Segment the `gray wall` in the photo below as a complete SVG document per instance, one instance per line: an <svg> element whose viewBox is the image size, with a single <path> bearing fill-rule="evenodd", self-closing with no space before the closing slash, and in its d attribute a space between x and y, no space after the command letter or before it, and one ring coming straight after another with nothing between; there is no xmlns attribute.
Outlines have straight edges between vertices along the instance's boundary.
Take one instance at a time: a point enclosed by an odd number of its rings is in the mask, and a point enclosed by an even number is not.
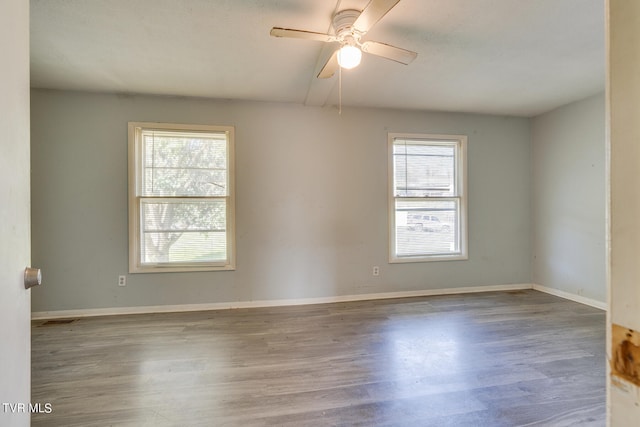
<svg viewBox="0 0 640 427"><path fill-rule="evenodd" d="M527 119L491 116L354 108L344 108L341 117L336 110L295 105L143 96L125 96L58 91L36 90L32 91L33 262L42 267L47 283L33 293L33 311L304 298L520 283L530 283L530 127ZM233 272L128 274L126 287L117 287L117 276L127 273L127 121L152 121L236 126L237 270ZM469 261L398 264L388 264L387 195L387 132L451 133L468 135L469 205ZM380 277L371 277L373 265L380 265Z"/></svg>
<svg viewBox="0 0 640 427"><path fill-rule="evenodd" d="M535 118L532 122L532 205L533 283L602 302L606 302L605 201L605 109L604 93L565 106Z"/></svg>

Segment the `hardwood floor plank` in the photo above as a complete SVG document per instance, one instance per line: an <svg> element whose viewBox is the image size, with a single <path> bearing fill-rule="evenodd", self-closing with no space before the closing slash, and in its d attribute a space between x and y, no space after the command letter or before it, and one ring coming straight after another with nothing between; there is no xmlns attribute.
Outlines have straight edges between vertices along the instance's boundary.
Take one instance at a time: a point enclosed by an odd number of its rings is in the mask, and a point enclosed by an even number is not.
<svg viewBox="0 0 640 427"><path fill-rule="evenodd" d="M32 402L51 402L52 414L32 414L32 426L273 426L353 426L430 426L605 425L605 312L535 291L513 291L301 306L84 318L65 324L34 321L32 335Z"/></svg>

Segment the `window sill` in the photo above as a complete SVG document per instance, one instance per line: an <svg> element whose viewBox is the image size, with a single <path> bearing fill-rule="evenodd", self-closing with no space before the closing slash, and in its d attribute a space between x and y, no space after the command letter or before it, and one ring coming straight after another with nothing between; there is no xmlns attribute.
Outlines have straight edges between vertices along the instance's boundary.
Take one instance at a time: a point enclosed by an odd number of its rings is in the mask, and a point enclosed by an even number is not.
<svg viewBox="0 0 640 427"><path fill-rule="evenodd" d="M133 274L142 273L159 273L192 272L204 272L227 271L236 271L235 265L226 265L224 266L154 266L140 266L130 267L129 273Z"/></svg>
<svg viewBox="0 0 640 427"><path fill-rule="evenodd" d="M393 264L398 263L415 263L428 262L451 261L461 261L468 260L468 255L464 254L458 254L456 255L441 255L419 256L393 257L389 258L389 263Z"/></svg>

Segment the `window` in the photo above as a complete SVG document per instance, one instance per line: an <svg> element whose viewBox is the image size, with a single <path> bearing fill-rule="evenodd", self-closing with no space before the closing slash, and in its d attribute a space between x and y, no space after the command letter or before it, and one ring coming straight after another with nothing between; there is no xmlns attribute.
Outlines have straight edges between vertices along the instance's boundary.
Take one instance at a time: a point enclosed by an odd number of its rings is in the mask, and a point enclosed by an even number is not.
<svg viewBox="0 0 640 427"><path fill-rule="evenodd" d="M389 152L389 207L390 229L390 262L410 262L467 259L466 214L466 136L447 135L388 134Z"/></svg>
<svg viewBox="0 0 640 427"><path fill-rule="evenodd" d="M235 268L234 227L234 127L229 127L130 122L129 128L129 244L130 272L140 272L231 270Z"/></svg>

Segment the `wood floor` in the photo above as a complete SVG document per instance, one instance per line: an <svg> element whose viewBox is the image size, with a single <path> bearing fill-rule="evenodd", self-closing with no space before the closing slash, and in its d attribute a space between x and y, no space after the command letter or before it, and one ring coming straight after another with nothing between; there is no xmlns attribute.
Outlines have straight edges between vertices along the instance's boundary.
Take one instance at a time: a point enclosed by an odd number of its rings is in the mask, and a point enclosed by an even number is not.
<svg viewBox="0 0 640 427"><path fill-rule="evenodd" d="M70 323L34 321L32 331L32 402L51 403L53 412L32 415L32 426L390 426L605 426L605 312L535 291L516 291L303 306L146 315L135 315L77 319Z"/></svg>

